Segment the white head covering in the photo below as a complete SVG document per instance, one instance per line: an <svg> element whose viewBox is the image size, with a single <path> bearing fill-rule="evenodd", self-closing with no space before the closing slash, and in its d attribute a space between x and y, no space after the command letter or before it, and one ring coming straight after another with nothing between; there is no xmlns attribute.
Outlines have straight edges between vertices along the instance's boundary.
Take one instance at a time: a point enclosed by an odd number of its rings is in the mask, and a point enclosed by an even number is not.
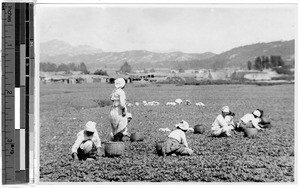
<svg viewBox="0 0 300 188"><path fill-rule="evenodd" d="M91 132L95 132L96 128L95 130L96 123L91 121L88 121L85 126L85 131Z"/></svg>
<svg viewBox="0 0 300 188"><path fill-rule="evenodd" d="M262 116L261 115L260 111L256 110L252 113L256 116L258 117Z"/></svg>
<svg viewBox="0 0 300 188"><path fill-rule="evenodd" d="M189 125L186 121L182 120L182 121L179 122L181 123L176 124L175 127L178 127L183 130L188 130L189 126Z"/></svg>
<svg viewBox="0 0 300 188"><path fill-rule="evenodd" d="M230 111L228 106L224 106L223 108L222 106L222 112L229 113Z"/></svg>
<svg viewBox="0 0 300 188"><path fill-rule="evenodd" d="M115 86L116 88L120 88L124 87L126 83L124 79L123 78L119 78L115 80Z"/></svg>
<svg viewBox="0 0 300 188"><path fill-rule="evenodd" d="M131 118L132 120L132 114L130 113L125 114L127 115L127 118Z"/></svg>

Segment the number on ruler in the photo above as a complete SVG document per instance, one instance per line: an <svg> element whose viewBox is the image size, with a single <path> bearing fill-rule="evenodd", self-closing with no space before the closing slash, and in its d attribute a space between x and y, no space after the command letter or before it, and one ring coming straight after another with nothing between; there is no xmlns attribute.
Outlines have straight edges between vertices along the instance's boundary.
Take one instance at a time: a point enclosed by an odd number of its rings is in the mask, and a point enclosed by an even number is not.
<svg viewBox="0 0 300 188"><path fill-rule="evenodd" d="M12 94L12 91L8 90L5 90L7 94Z"/></svg>
<svg viewBox="0 0 300 188"><path fill-rule="evenodd" d="M7 142L12 142L12 139L7 139Z"/></svg>
<svg viewBox="0 0 300 188"><path fill-rule="evenodd" d="M11 147L10 154L14 154L14 144L11 144Z"/></svg>

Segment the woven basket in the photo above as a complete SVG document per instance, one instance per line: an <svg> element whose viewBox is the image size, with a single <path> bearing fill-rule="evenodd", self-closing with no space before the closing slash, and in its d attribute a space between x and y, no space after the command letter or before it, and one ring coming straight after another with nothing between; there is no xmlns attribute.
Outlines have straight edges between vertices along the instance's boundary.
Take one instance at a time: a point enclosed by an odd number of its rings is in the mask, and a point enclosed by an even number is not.
<svg viewBox="0 0 300 188"><path fill-rule="evenodd" d="M105 145L105 149L104 147L105 152L105 156L112 157L114 157L121 156L124 152L125 147L124 142L106 142Z"/></svg>
<svg viewBox="0 0 300 188"><path fill-rule="evenodd" d="M197 134L203 134L205 131L204 125L202 124L198 124L194 126L194 133Z"/></svg>
<svg viewBox="0 0 300 188"><path fill-rule="evenodd" d="M161 156L163 155L162 150L164 142L165 141L159 141L157 142L156 143L156 150L158 155Z"/></svg>
<svg viewBox="0 0 300 188"><path fill-rule="evenodd" d="M137 133L132 133L130 136L130 141L133 142L143 141L144 139L143 135L139 133L135 132Z"/></svg>
<svg viewBox="0 0 300 188"><path fill-rule="evenodd" d="M244 131L244 136L250 138L255 138L258 132L259 131L255 128L245 128Z"/></svg>

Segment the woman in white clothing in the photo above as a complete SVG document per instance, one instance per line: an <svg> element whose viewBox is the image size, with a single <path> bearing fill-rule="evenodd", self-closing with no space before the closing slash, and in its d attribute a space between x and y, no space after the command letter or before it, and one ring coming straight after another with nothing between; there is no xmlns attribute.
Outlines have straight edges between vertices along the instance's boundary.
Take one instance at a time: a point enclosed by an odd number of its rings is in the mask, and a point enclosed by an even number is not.
<svg viewBox="0 0 300 188"><path fill-rule="evenodd" d="M252 113L248 113L243 116L240 120L237 126L238 129L251 128L255 128L259 130L263 130L262 129L260 126L262 114L260 110L258 108L256 111L255 109Z"/></svg>
<svg viewBox="0 0 300 188"><path fill-rule="evenodd" d="M234 128L234 124L233 119L235 115L234 113L230 111L228 106L224 106L223 108L222 106L221 114L218 115L214 121L211 128L213 137L214 136L223 136L221 135L227 136L231 136L231 130L235 129Z"/></svg>
<svg viewBox="0 0 300 188"><path fill-rule="evenodd" d="M125 93L123 89L124 89L126 83L124 79L123 78L119 78L115 80L115 88L112 93L111 95L111 99L113 102L110 113L110 120L112 131L111 135L113 141L122 141L123 137L124 136L128 136L128 131L127 126L129 121L132 119L131 114L127 113L126 102L126 97Z"/></svg>
<svg viewBox="0 0 300 188"><path fill-rule="evenodd" d="M193 150L188 147L188 143L187 142L185 133L188 129L189 128L189 124L185 121L183 120L179 123L174 126L178 129L173 130L168 136L168 138L163 144L162 151L163 156L174 154L179 155L191 155L193 154Z"/></svg>
<svg viewBox="0 0 300 188"><path fill-rule="evenodd" d="M85 128L85 129L81 131L77 134L77 138L75 142L72 147L72 156L74 160L85 160L89 158L96 158L96 155L100 154L101 142L98 133L96 129L96 123L91 121L90 121L86 123Z"/></svg>

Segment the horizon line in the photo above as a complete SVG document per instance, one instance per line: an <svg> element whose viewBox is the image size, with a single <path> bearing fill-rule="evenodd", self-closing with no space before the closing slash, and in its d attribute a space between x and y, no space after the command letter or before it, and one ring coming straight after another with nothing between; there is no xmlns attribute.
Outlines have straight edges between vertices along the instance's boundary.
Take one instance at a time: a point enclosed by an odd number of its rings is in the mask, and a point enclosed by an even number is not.
<svg viewBox="0 0 300 188"><path fill-rule="evenodd" d="M179 50L175 50L173 51L167 50L165 51L161 50L163 52L159 52L160 50L150 50L138 49L119 51L104 51L103 49L99 48L97 48L93 46L86 44L73 45L68 42L67 42L63 40L57 39L54 39L43 42L39 42L40 44L43 43L48 43L54 41L58 41L66 43L72 46L72 47L87 46L94 48L97 50L101 50L102 52L100 53L120 53L134 51L145 51L155 53L174 53L178 52L186 54L199 54L212 53L218 55L219 55L225 52L232 50L236 48L252 45L259 44L277 42L284 42L295 41L295 39L285 40L282 39L268 42L259 42L248 44L247 44L240 46L234 47L228 50L220 52L221 53L216 53L211 51L201 52L184 52Z"/></svg>

